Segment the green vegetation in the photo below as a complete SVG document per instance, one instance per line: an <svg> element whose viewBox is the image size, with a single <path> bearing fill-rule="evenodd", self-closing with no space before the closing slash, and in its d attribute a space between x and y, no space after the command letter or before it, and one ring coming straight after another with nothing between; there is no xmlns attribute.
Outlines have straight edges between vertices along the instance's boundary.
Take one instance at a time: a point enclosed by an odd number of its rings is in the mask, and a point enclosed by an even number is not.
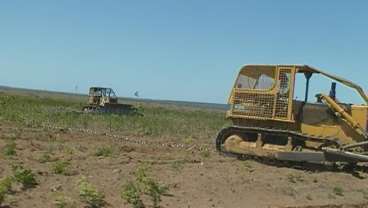
<svg viewBox="0 0 368 208"><path fill-rule="evenodd" d="M77 206L75 202L76 201L74 201L70 198L62 195L58 195L60 196L57 196L54 202L54 203L56 207L57 208L77 208Z"/></svg>
<svg viewBox="0 0 368 208"><path fill-rule="evenodd" d="M90 114L80 113L81 109L84 104L84 100L74 100L51 98L43 98L34 96L4 95L0 97L0 120L12 121L30 127L46 127L51 125L63 128L85 128L105 132L109 131L118 132L124 132L124 134L135 136L144 136L174 138L179 138L188 142L200 139L206 139L211 138L227 123L224 119L224 112L220 111L199 109L186 107L162 106L155 104L142 104L141 112L145 115L143 116L111 115L112 114Z"/></svg>
<svg viewBox="0 0 368 208"><path fill-rule="evenodd" d="M31 169L27 169L19 165L13 167L13 177L15 181L23 185L23 189L33 188L33 187L37 185L37 182L34 174Z"/></svg>
<svg viewBox="0 0 368 208"><path fill-rule="evenodd" d="M204 158L209 158L210 156L210 151L207 149L202 150L200 152L200 156Z"/></svg>
<svg viewBox="0 0 368 208"><path fill-rule="evenodd" d="M15 156L16 154L16 144L14 140L9 140L11 141L8 141L6 145L3 147L2 151L5 157L6 156Z"/></svg>
<svg viewBox="0 0 368 208"><path fill-rule="evenodd" d="M137 170L134 175L135 175L135 181L130 181L124 185L122 191L121 195L123 199L124 199L135 208L141 208L145 207L141 199L142 195L149 196L152 202L154 208L158 208L161 201L162 196L167 194L169 190L167 186L162 185L153 178L149 176L147 172L148 172L149 168L145 165L141 165Z"/></svg>
<svg viewBox="0 0 368 208"><path fill-rule="evenodd" d="M7 194L8 194L11 189L13 180L12 179L11 177L6 177L0 180L0 206L1 206L5 199Z"/></svg>
<svg viewBox="0 0 368 208"><path fill-rule="evenodd" d="M95 156L100 157L111 157L113 153L113 151L112 147L109 147L105 146L103 147L99 147L96 152L95 155Z"/></svg>
<svg viewBox="0 0 368 208"><path fill-rule="evenodd" d="M104 200L105 196L103 193L98 191L93 185L89 183L85 177L83 177L79 182L79 195L82 201L88 205L88 207L93 208L99 208L104 206L105 205L105 201Z"/></svg>
<svg viewBox="0 0 368 208"><path fill-rule="evenodd" d="M70 165L70 162L62 160L58 161L57 161L53 164L52 165L52 172L56 174L64 175L68 175L69 172L68 169Z"/></svg>
<svg viewBox="0 0 368 208"><path fill-rule="evenodd" d="M125 186L124 184L122 192L120 196L135 208L143 208L145 207L141 198L140 193L141 195L139 188L137 187L135 183L130 181Z"/></svg>
<svg viewBox="0 0 368 208"><path fill-rule="evenodd" d="M333 193L338 196L344 196L344 191L342 187L337 186L333 188Z"/></svg>

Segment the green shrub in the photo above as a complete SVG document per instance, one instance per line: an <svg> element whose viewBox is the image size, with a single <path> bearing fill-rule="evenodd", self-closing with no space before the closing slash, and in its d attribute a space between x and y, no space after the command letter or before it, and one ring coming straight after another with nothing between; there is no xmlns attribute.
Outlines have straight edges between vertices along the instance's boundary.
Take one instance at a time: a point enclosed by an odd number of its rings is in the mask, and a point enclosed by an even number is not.
<svg viewBox="0 0 368 208"><path fill-rule="evenodd" d="M12 156L16 155L16 144L14 140L12 140L6 144L3 148L2 151L5 156Z"/></svg>
<svg viewBox="0 0 368 208"><path fill-rule="evenodd" d="M126 200L127 202L133 206L133 208L143 208L145 207L142 200L141 201L140 191L138 187L137 187L135 183L130 181L125 186L124 184L123 189L121 195L122 199Z"/></svg>
<svg viewBox="0 0 368 208"><path fill-rule="evenodd" d="M141 187L142 192L150 197L154 207L159 207L159 204L161 200L162 195L166 194L168 191L168 187L161 185L154 179L149 176L147 172L148 172L149 168L145 165L139 167L135 174L137 182L138 182L138 186Z"/></svg>
<svg viewBox="0 0 368 208"><path fill-rule="evenodd" d="M70 198L62 195L60 195L55 199L54 203L56 207L57 208L77 208L77 206L75 202Z"/></svg>
<svg viewBox="0 0 368 208"><path fill-rule="evenodd" d="M105 195L101 192L98 191L93 185L89 183L85 177L83 177L79 182L79 194L82 201L88 205L88 207L93 208L99 208L104 206L105 204L105 200L104 202Z"/></svg>
<svg viewBox="0 0 368 208"><path fill-rule="evenodd" d="M56 162L52 165L52 172L56 174L67 175L68 173L68 169L70 165L70 162L61 160Z"/></svg>
<svg viewBox="0 0 368 208"><path fill-rule="evenodd" d="M13 169L13 177L15 181L22 184L24 189L32 188L33 187L37 185L37 181L36 181L34 173L29 169L25 169L24 167L20 166L14 166Z"/></svg>
<svg viewBox="0 0 368 208"><path fill-rule="evenodd" d="M151 197L151 199L155 208L159 207L159 202L160 204L161 200L162 195L167 194L168 190L168 187L166 186L161 185L157 182L152 179L151 179L147 181L147 184L145 184L146 188L146 194Z"/></svg>
<svg viewBox="0 0 368 208"><path fill-rule="evenodd" d="M9 192L11 190L12 184L13 181L11 177L6 177L0 180L0 207L1 205L4 201L6 197L6 196Z"/></svg>
<svg viewBox="0 0 368 208"><path fill-rule="evenodd" d="M112 147L99 147L96 152L95 155L95 156L102 157L111 157L113 153Z"/></svg>
<svg viewBox="0 0 368 208"><path fill-rule="evenodd" d="M167 186L162 185L155 180L154 178L150 177L147 173L149 169L146 165L141 165L137 170L134 175L135 175L135 182L128 182L127 185L123 186L122 197L124 199L129 203L135 208L145 207L140 197L143 195L149 196L153 204L153 208L158 208L161 201L161 197L166 194L169 190Z"/></svg>

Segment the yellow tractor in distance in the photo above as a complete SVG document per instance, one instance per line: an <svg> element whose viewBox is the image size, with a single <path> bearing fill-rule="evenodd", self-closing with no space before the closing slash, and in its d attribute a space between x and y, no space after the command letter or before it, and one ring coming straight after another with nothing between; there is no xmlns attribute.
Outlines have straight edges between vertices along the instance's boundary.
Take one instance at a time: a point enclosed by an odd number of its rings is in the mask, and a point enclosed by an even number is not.
<svg viewBox="0 0 368 208"><path fill-rule="evenodd" d="M310 162L338 162L349 163L368 162L368 135L367 131L368 123L368 105L341 104L336 97L336 82L356 90L367 104L368 98L362 88L352 82L306 65L247 65L241 69L233 87L229 99L230 109L225 116L232 121L232 126L222 129L216 139L216 150L225 153L276 158L280 160ZM329 94L316 94L317 102L313 103L308 102L310 78L316 74L333 80ZM296 79L296 74L305 74L305 99L301 101L293 99Z"/></svg>
<svg viewBox="0 0 368 208"><path fill-rule="evenodd" d="M126 114L137 114L137 108L136 108L132 105L126 104L122 104L118 103L118 98L113 90L114 89L109 88L99 87L91 87L89 91L88 105L87 105L83 107L83 111L88 113L92 112L97 113L105 113Z"/></svg>

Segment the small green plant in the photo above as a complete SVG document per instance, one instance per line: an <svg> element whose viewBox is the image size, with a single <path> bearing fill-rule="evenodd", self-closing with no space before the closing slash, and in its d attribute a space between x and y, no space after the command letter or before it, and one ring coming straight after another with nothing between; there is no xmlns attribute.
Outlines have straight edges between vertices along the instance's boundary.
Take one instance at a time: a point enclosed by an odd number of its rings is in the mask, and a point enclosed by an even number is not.
<svg viewBox="0 0 368 208"><path fill-rule="evenodd" d="M207 149L205 149L201 151L200 152L201 157L205 158L209 158L210 156L210 151Z"/></svg>
<svg viewBox="0 0 368 208"><path fill-rule="evenodd" d="M79 195L82 201L88 205L88 207L93 208L99 208L104 206L105 205L105 201L104 200L105 196L103 193L98 191L93 185L89 183L85 177L83 177L79 182Z"/></svg>
<svg viewBox="0 0 368 208"><path fill-rule="evenodd" d="M141 198L140 194L141 194L139 189L134 182L131 181L124 185L123 188L121 195L122 199L126 200L127 202L133 206L133 208L143 208L145 207Z"/></svg>
<svg viewBox="0 0 368 208"><path fill-rule="evenodd" d="M344 196L344 191L342 187L337 186L333 188L333 193L338 196Z"/></svg>
<svg viewBox="0 0 368 208"><path fill-rule="evenodd" d="M13 177L15 181L22 184L24 189L32 188L37 185L37 182L34 173L29 169L25 169L24 167L20 166L13 166Z"/></svg>
<svg viewBox="0 0 368 208"><path fill-rule="evenodd" d="M69 174L68 173L68 169L70 165L70 162L62 160L55 162L52 166L52 172L56 174L65 175Z"/></svg>
<svg viewBox="0 0 368 208"><path fill-rule="evenodd" d="M11 177L6 177L0 180L0 206L1 206L5 199L7 194L8 194L11 189L13 180L12 179Z"/></svg>
<svg viewBox="0 0 368 208"><path fill-rule="evenodd" d="M140 197L144 194L145 195L150 197L154 208L158 208L161 201L162 196L166 194L169 190L167 186L162 185L155 180L154 178L150 177L147 173L149 169L147 165L141 165L134 174L135 176L135 182L128 182L127 185L123 186L123 190L121 195L123 199L125 199L128 203L132 204L134 208L139 208L144 206Z"/></svg>
<svg viewBox="0 0 368 208"><path fill-rule="evenodd" d="M168 190L168 187L166 186L161 185L157 182L152 179L148 181L147 180L146 189L146 194L151 197L152 203L153 201L153 206L156 208L158 208L161 201L161 199L162 195L167 194Z"/></svg>
<svg viewBox="0 0 368 208"><path fill-rule="evenodd" d="M73 155L75 152L75 151L72 147L68 146L65 146L63 150L63 152L69 155Z"/></svg>
<svg viewBox="0 0 368 208"><path fill-rule="evenodd" d="M16 144L14 140L9 141L2 149L3 151L4 156L15 156L16 154Z"/></svg>
<svg viewBox="0 0 368 208"><path fill-rule="evenodd" d="M112 147L99 147L96 152L95 155L95 156L100 157L111 157L113 153Z"/></svg>
<svg viewBox="0 0 368 208"><path fill-rule="evenodd" d="M62 195L58 195L60 196L57 196L54 202L54 203L56 207L57 208L77 208L77 206L75 202L70 198Z"/></svg>
<svg viewBox="0 0 368 208"><path fill-rule="evenodd" d="M191 137L186 137L188 138L184 139L184 143L187 145L191 145L194 144L195 140L195 139L190 136Z"/></svg>

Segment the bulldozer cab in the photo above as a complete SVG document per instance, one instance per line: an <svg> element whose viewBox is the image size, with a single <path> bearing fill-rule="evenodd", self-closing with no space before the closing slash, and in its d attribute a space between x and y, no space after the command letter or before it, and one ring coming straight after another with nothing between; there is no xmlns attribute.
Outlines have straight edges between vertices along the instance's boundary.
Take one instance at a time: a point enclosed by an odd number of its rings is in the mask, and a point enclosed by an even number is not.
<svg viewBox="0 0 368 208"><path fill-rule="evenodd" d="M247 65L241 69L236 80L228 102L232 106L226 117L245 119L268 120L272 120L290 122L295 122L296 113L293 112L296 102L293 100L295 88L295 77L297 73L305 74L306 84L305 98L303 103L307 103L309 94L309 81L313 74L319 74L341 84L356 90L363 100L365 100L368 104L368 98L361 87L350 81L340 77L332 75L315 68L305 65ZM330 95L334 100L336 83L333 83L331 90Z"/></svg>
<svg viewBox="0 0 368 208"><path fill-rule="evenodd" d="M263 66L246 66L242 68L238 76L230 97L229 102L231 105L231 111L234 116L245 117L252 119L269 119L287 121L293 121L292 110L292 100L294 92L294 85L296 68L288 66L271 66L265 65Z"/></svg>
<svg viewBox="0 0 368 208"><path fill-rule="evenodd" d="M109 88L95 87L91 87L89 91L89 104L92 105L100 105L102 106L107 103L110 104L114 104L118 102L117 96L113 90L114 89Z"/></svg>

